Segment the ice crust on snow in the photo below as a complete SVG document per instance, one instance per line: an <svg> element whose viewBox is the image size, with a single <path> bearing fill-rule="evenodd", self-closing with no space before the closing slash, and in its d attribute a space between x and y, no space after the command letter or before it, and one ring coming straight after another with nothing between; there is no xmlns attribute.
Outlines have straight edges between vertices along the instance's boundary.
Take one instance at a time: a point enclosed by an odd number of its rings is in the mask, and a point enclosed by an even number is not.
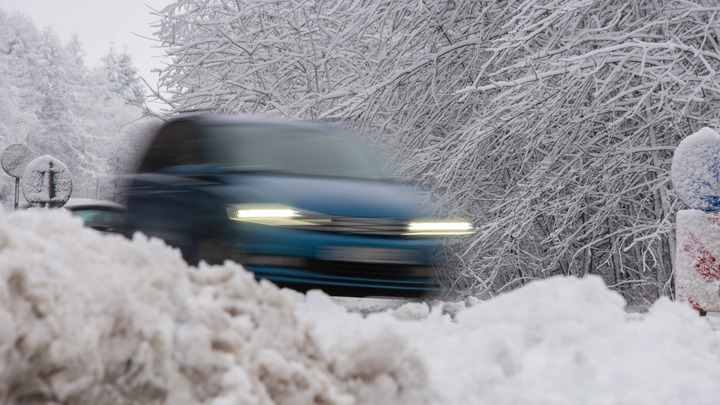
<svg viewBox="0 0 720 405"><path fill-rule="evenodd" d="M621 296L607 289L599 278L556 278L535 282L520 289L448 314L439 306L413 302L389 311L364 315L346 310L320 291L303 294L280 290L268 282L259 283L238 264L192 267L184 264L178 251L138 234L130 241L118 236L97 233L63 210L32 209L11 214L0 211L0 403L75 404L509 404L716 404L720 367L720 338L707 322L686 305L661 299L643 316L627 316Z"/></svg>

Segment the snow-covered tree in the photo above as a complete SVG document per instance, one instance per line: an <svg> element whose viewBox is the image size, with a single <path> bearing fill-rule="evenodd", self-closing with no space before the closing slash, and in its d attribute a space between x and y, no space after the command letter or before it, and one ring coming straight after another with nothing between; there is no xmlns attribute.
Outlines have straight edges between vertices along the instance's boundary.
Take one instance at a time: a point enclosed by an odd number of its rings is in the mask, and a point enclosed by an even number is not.
<svg viewBox="0 0 720 405"><path fill-rule="evenodd" d="M448 44L447 34L440 29L438 5L426 2L342 1L309 2L299 1L277 2L238 2L181 0L165 9L160 34L172 61L161 78L170 92L175 110L210 109L231 112L273 112L300 117L339 117L347 120L350 111L360 116L364 106L355 112L353 107L368 97L384 94L386 89L411 86L415 73L421 73L428 64L427 56L432 55L444 44ZM482 3L474 2L464 11L472 14L480 12ZM371 113L379 110L382 104L371 108Z"/></svg>
<svg viewBox="0 0 720 405"><path fill-rule="evenodd" d="M671 153L681 138L704 126L718 127L720 52L720 5L711 0L672 1L668 0L546 0L450 1L384 0L266 1L179 0L161 11L159 36L171 61L160 77L175 111L202 109L228 112L277 114L301 118L341 119L384 131L385 141L412 161L420 179L432 181L448 202L457 203L457 212L472 215L481 231L460 255L463 273L452 277L477 293L496 294L532 280L558 274L598 274L634 302L641 303L669 293L674 248L673 220L679 204L668 180Z"/></svg>
<svg viewBox="0 0 720 405"><path fill-rule="evenodd" d="M101 69L104 74L110 89L124 100L126 104L138 106L142 106L146 96L143 90L142 81L137 70L132 63L132 57L126 52L118 54L112 46L107 55L101 59Z"/></svg>
<svg viewBox="0 0 720 405"><path fill-rule="evenodd" d="M25 144L39 155L51 155L65 163L73 178L73 196L97 196L99 189L105 198L112 198L114 191L112 187L102 187L108 177L124 170L144 133L144 123L134 123L141 118L143 111L138 105L128 105L105 76L89 69L85 64L81 45L76 38L63 45L50 27L40 32L27 17L21 14L8 14L0 9L0 93L4 95L0 100L0 151L15 143ZM0 201L6 202L12 199L12 177L0 172ZM129 58L120 63L130 70Z"/></svg>

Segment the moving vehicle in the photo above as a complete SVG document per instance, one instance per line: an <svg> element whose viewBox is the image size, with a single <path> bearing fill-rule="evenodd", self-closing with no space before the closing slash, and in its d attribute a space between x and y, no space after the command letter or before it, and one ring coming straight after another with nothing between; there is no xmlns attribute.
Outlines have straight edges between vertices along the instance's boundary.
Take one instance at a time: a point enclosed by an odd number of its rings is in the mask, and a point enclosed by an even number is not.
<svg viewBox="0 0 720 405"><path fill-rule="evenodd" d="M114 233L123 231L124 227L125 207L121 204L111 201L87 198L70 198L62 207L68 210L74 215L83 219L85 225L102 232Z"/></svg>
<svg viewBox="0 0 720 405"><path fill-rule="evenodd" d="M188 262L220 263L226 259L236 260L258 277L301 291L318 288L335 295L370 296L421 296L435 290L437 256L445 236L472 233L471 225L465 222L428 219L428 213L412 199L408 186L392 180L382 168L385 164L378 160L353 137L336 126L314 122L283 121L212 115L188 115L169 120L156 133L128 189L126 235L139 231L160 238L180 249Z"/></svg>

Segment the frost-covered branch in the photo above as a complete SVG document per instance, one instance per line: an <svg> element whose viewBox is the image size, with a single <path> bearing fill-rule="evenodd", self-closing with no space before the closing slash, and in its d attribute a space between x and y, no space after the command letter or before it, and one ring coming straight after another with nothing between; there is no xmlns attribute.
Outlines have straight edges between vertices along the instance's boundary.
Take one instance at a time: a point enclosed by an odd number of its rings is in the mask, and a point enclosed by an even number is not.
<svg viewBox="0 0 720 405"><path fill-rule="evenodd" d="M481 230L459 253L460 273L447 274L449 283L482 294L495 294L534 279L559 274L600 274L634 303L648 302L661 295L668 295L674 245L672 222L679 203L671 189L668 172L672 150L681 138L704 126L719 127L720 79L720 7L715 1L617 0L534 0L481 2L468 0L450 2L365 0L313 2L290 0L284 2L181 0L163 11L160 35L172 63L163 71L162 80L177 111L200 108L233 113L263 113L347 121L383 132L380 142L405 154L417 179L432 182L447 201L455 202L454 214L471 216Z"/></svg>

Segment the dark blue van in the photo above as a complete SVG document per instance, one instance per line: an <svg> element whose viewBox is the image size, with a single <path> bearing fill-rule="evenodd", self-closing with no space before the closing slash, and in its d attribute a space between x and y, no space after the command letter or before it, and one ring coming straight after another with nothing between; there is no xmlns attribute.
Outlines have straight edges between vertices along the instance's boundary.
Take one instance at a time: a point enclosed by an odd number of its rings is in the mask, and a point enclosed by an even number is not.
<svg viewBox="0 0 720 405"><path fill-rule="evenodd" d="M385 163L379 160L353 137L334 125L311 122L281 121L210 115L191 115L169 120L156 133L128 189L126 235L138 231L161 238L180 249L188 262L220 263L227 259L235 260L258 277L301 291L317 288L335 295L370 296L421 296L435 290L437 257L446 236L472 233L469 222L434 220L411 196L407 186L391 179L384 169Z"/></svg>

